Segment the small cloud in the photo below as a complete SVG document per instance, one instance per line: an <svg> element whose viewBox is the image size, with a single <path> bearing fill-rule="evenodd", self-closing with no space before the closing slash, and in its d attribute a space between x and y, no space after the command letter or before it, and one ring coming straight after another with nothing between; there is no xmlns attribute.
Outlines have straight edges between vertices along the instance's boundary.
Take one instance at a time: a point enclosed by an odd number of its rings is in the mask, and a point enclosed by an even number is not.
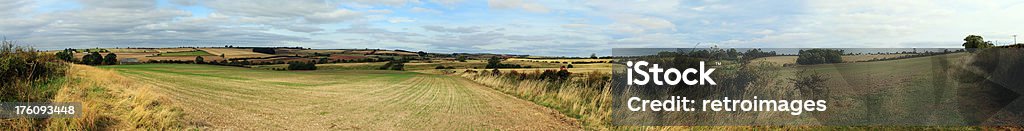
<svg viewBox="0 0 1024 131"><path fill-rule="evenodd" d="M776 31L769 29L766 29L764 30L759 31L753 33L756 34L765 35L772 34Z"/></svg>
<svg viewBox="0 0 1024 131"><path fill-rule="evenodd" d="M566 28L585 28L589 26L590 25L584 24L577 24L573 23L575 24L565 24L561 25L561 27Z"/></svg>
<svg viewBox="0 0 1024 131"><path fill-rule="evenodd" d="M317 13L310 15L306 16L305 19L310 22L317 23L327 23L338 22L348 20L355 19L363 15L357 12L344 9L340 9L331 12L321 13Z"/></svg>
<svg viewBox="0 0 1024 131"><path fill-rule="evenodd" d="M397 18L392 18L388 20L386 20L390 23L400 23L411 22L415 22L415 20L409 18L401 17L395 17Z"/></svg>
<svg viewBox="0 0 1024 131"><path fill-rule="evenodd" d="M285 26L284 28L287 30L295 32L300 32L309 33L323 31L323 29L317 27L301 26Z"/></svg>
<svg viewBox="0 0 1024 131"><path fill-rule="evenodd" d="M412 12L423 13L441 13L440 11L432 9L418 7L414 7L410 9Z"/></svg>
<svg viewBox="0 0 1024 131"><path fill-rule="evenodd" d="M455 27L451 28L440 26L430 25L426 25L428 26L421 26L426 30L438 32L451 33L473 33L480 32L480 31L479 27Z"/></svg>
<svg viewBox="0 0 1024 131"><path fill-rule="evenodd" d="M488 0L488 5L490 8L503 9L522 9L526 11L538 13L546 13L550 11L548 8L540 4L538 4L534 2L530 2L519 0Z"/></svg>

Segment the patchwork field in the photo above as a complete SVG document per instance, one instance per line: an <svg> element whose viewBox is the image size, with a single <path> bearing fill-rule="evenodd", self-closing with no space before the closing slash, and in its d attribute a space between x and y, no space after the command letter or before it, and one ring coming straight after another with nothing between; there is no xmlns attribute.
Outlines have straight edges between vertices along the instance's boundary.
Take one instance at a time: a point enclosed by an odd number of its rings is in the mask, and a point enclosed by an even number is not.
<svg viewBox="0 0 1024 131"><path fill-rule="evenodd" d="M246 58L265 57L269 57L274 55L266 54L262 53L252 52L252 49L227 48L201 48L198 50L201 50L213 55L221 55L223 54L225 58Z"/></svg>
<svg viewBox="0 0 1024 131"><path fill-rule="evenodd" d="M547 108L502 93L459 77L393 71L359 70L281 71L276 71L220 66L183 64L145 64L141 65L122 65L101 67L115 70L134 80L155 85L154 91L168 96L174 103L183 108L189 123L216 130L282 130L286 129L323 130L483 130L508 129L515 130L579 130L580 126L572 124L573 120Z"/></svg>

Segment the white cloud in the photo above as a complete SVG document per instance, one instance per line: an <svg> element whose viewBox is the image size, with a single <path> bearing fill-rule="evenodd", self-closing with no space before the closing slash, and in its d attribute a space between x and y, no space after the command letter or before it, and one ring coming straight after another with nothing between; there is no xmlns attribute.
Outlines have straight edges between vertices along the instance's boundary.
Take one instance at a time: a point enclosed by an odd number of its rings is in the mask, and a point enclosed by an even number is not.
<svg viewBox="0 0 1024 131"><path fill-rule="evenodd" d="M425 26L422 26L423 29L430 31L440 32L447 33L473 33L480 32L480 27L454 27L450 28L441 26L429 25Z"/></svg>
<svg viewBox="0 0 1024 131"><path fill-rule="evenodd" d="M410 18L402 17L396 17L394 18L388 19L388 22L391 23L403 23L410 22L414 22L416 21Z"/></svg>
<svg viewBox="0 0 1024 131"><path fill-rule="evenodd" d="M548 8L543 5L531 1L515 0L488 0L488 5L490 8L503 9L522 9L526 11L540 13L546 13L550 11Z"/></svg>
<svg viewBox="0 0 1024 131"><path fill-rule="evenodd" d="M425 8L419 7L414 7L410 9L412 12L425 13L441 13L440 11L432 9Z"/></svg>
<svg viewBox="0 0 1024 131"><path fill-rule="evenodd" d="M328 23L337 22L356 19L362 16L361 15L361 14L357 12L344 9L339 9L331 12L321 12L306 16L305 19L306 20L310 22L317 23Z"/></svg>

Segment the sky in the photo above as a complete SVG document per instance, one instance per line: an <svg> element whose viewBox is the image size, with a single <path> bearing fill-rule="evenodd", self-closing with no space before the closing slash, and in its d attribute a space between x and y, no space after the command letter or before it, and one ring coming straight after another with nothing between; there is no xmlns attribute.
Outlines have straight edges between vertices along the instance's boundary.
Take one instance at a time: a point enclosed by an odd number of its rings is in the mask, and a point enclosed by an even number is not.
<svg viewBox="0 0 1024 131"><path fill-rule="evenodd" d="M687 0L683 1L655 0L626 1L621 0L371 0L140 0L0 0L0 34L9 40L42 49L109 47L171 47L194 46L297 46L321 49L356 48L397 49L445 53L492 53L567 56L611 55L611 48L680 48L703 47L744 48L958 48L968 34L981 35L987 40L1003 45L1014 42L1012 35L1024 32L1024 1L1014 0L961 1L933 0L820 0L808 1L762 0L726 1L716 0Z"/></svg>

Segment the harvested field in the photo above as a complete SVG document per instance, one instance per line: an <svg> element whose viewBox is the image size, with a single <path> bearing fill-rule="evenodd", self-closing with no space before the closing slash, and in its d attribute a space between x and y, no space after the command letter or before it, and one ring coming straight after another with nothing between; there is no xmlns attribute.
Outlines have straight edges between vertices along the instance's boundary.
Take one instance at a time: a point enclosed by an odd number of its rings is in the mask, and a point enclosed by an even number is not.
<svg viewBox="0 0 1024 131"><path fill-rule="evenodd" d="M175 52L166 52L158 54L158 56L211 56L213 55L204 51L199 50L195 50L193 51Z"/></svg>
<svg viewBox="0 0 1024 131"><path fill-rule="evenodd" d="M273 71L221 66L182 64L147 64L135 65L102 66L119 72L137 81L155 84L155 92L164 94L183 108L187 118L191 119L190 123L200 123L209 129L220 130L425 130L492 130L499 129L522 130L579 130L573 119L566 117L555 111L502 93L459 77L392 71L321 70L317 71Z"/></svg>
<svg viewBox="0 0 1024 131"><path fill-rule="evenodd" d="M155 48L157 49L152 49L161 53L172 52L181 52L194 51L197 49L189 48Z"/></svg>

